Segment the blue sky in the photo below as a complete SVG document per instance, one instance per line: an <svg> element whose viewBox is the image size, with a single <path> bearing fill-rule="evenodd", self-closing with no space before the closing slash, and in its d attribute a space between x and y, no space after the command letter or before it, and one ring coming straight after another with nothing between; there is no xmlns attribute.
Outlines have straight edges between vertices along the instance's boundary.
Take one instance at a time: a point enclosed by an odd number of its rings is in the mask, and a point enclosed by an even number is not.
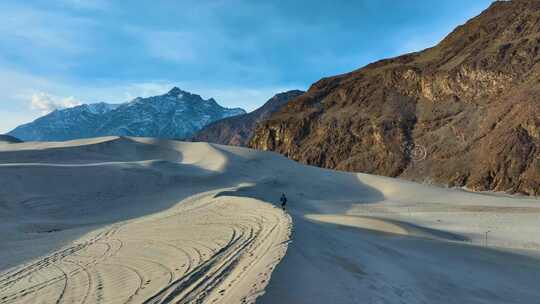
<svg viewBox="0 0 540 304"><path fill-rule="evenodd" d="M8 131L19 124L30 121L55 108L93 102L124 102L136 97L162 94L174 85L207 98L213 97L224 106L239 106L252 111L274 94L289 89L305 89L320 78L350 71L376 60L426 48L437 43L454 28L488 7L492 0L378 0L332 1L300 0L296 1L216 0L175 1L49 0L2 0L0 6L0 133Z"/></svg>

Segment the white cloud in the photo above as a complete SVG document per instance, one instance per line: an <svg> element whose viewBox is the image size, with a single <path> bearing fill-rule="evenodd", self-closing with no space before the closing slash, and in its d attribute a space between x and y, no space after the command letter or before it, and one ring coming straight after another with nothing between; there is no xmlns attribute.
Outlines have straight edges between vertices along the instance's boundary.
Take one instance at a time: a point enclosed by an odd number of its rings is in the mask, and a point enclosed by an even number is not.
<svg viewBox="0 0 540 304"><path fill-rule="evenodd" d="M49 94L41 92L42 93L37 93L32 95L30 103L30 109L40 111L42 115L47 114L55 110L73 107L81 104L81 102L77 100L73 97L59 97L53 96Z"/></svg>

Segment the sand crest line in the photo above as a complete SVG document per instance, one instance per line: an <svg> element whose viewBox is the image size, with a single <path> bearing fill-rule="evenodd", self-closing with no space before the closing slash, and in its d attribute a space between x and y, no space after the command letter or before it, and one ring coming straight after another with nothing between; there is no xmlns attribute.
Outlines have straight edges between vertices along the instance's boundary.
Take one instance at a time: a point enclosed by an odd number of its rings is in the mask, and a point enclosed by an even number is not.
<svg viewBox="0 0 540 304"><path fill-rule="evenodd" d="M540 203L538 199L444 189L386 177L341 172L302 165L274 153L202 143L190 143L140 138L118 138L112 137L59 143L23 143L0 147L0 229L4 232L0 236L0 303L167 303L344 303L397 302L414 303L438 295L442 303L466 302L473 296L490 303L535 302L540 296L536 283L540 278L540 240L537 232ZM286 213L276 206L283 191L288 199ZM507 286L508 293L496 286ZM294 219L294 243L291 237Z"/></svg>

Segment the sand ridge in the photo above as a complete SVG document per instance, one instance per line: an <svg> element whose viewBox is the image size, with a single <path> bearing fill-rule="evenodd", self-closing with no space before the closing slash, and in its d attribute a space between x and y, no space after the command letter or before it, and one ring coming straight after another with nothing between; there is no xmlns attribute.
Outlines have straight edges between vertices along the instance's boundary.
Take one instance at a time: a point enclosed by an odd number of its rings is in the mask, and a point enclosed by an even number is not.
<svg viewBox="0 0 540 304"><path fill-rule="evenodd" d="M0 206L0 214L4 220L2 228L13 233L2 236L8 250L1 250L3 272L0 276L0 303L122 303L205 302L226 301L250 303L263 292L271 272L286 251L291 229L290 217L280 209L256 199L228 197L219 193L234 190L219 174L226 161L223 155L207 144L190 144L149 139L119 138L105 138L62 143L48 143L22 144L22 151L10 147L0 152L3 183L9 186L2 189L6 199ZM209 182L218 186L205 186Z"/></svg>
<svg viewBox="0 0 540 304"><path fill-rule="evenodd" d="M6 233L0 234L0 303L254 303L363 303L534 303L540 296L536 283L540 278L539 200L438 188L389 178L329 170L301 165L274 153L202 143L189 143L143 138L112 137L57 143L25 143L0 146L0 229ZM275 207L282 192L289 197L287 212Z"/></svg>

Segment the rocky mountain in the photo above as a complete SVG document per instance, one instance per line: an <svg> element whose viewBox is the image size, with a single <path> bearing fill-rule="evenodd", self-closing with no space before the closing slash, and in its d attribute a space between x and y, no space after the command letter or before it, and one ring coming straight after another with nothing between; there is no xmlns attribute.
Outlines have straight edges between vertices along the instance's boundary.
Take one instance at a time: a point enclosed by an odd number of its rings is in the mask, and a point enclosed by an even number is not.
<svg viewBox="0 0 540 304"><path fill-rule="evenodd" d="M223 118L246 113L240 108L229 109L222 107L213 99L204 100L198 95L183 91L176 87L163 95L145 98L137 98L130 102L122 104L115 104L99 103L79 106L55 111L38 119L31 123L20 126L8 133L27 141L59 141L82 138L113 135L120 136L135 136L182 139L191 137L194 133L209 123Z"/></svg>
<svg viewBox="0 0 540 304"><path fill-rule="evenodd" d="M281 93L274 96L270 99L262 106L254 111L246 114L225 118L211 123L196 133L192 140L195 141L202 141L228 145L242 146L246 146L248 141L252 136L257 123L267 118L272 114L277 111L290 100L301 95L306 92L298 90L293 90Z"/></svg>
<svg viewBox="0 0 540 304"><path fill-rule="evenodd" d="M19 139L9 135L4 135L0 134L0 143L20 143L23 142Z"/></svg>
<svg viewBox="0 0 540 304"><path fill-rule="evenodd" d="M276 151L301 162L324 167L377 174L454 187L464 186L473 190L489 190L540 195L540 0L496 1L484 12L456 29L435 47L419 52L377 62L347 74L325 78L312 85L307 93L291 101L278 112L259 125L249 144L253 148Z"/></svg>
<svg viewBox="0 0 540 304"><path fill-rule="evenodd" d="M26 141L59 141L97 136L97 131L106 117L107 113L117 108L119 105L103 103L98 103L94 104L85 104L71 108L56 110L30 123L19 126L7 134L13 135Z"/></svg>

